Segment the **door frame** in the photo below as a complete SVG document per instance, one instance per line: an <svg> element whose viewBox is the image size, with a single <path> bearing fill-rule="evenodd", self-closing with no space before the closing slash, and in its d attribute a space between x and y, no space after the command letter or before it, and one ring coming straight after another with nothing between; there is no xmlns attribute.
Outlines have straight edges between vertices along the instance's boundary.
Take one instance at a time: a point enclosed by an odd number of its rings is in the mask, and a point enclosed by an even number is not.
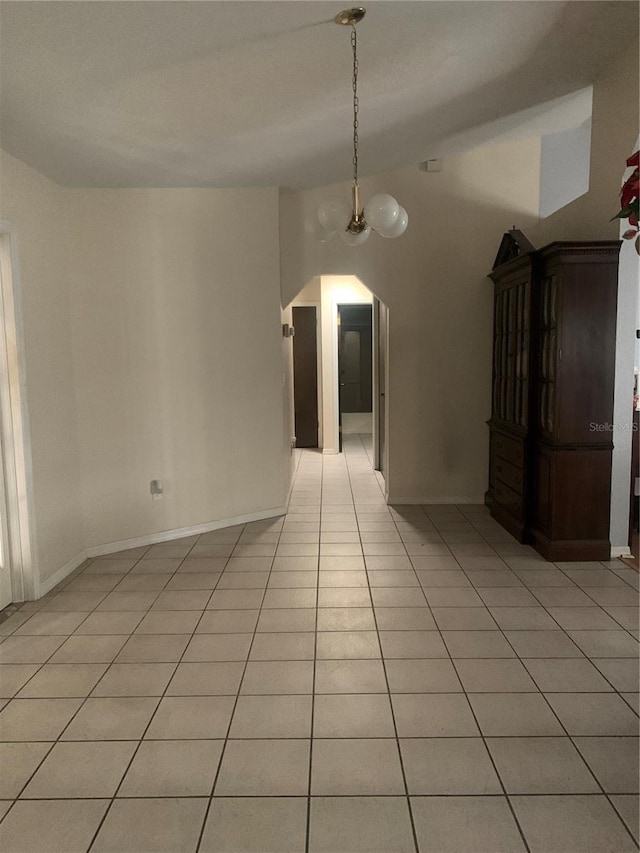
<svg viewBox="0 0 640 853"><path fill-rule="evenodd" d="M317 392L318 426L318 449L323 448L323 428L322 405L322 357L321 312L321 302L302 301L294 300L288 307L291 309L298 307L311 307L315 308L316 316L316 358ZM295 387L294 389L294 406L295 404ZM294 326L294 336L295 334L295 324Z"/></svg>
<svg viewBox="0 0 640 853"><path fill-rule="evenodd" d="M372 406L371 414L372 420L372 438L375 448L376 438L376 429L375 410L373 406L375 394L375 382L374 378L376 359L374 340L375 329L374 322L374 305L375 297L372 293L372 300L359 302L340 301L335 303L336 314L335 318L336 336L335 340L336 348L335 363L336 367L335 374L337 393L337 413L339 452L343 451L342 416L341 406L342 398L340 375L340 346L341 324L341 309L344 308L369 306L371 310L371 384Z"/></svg>
<svg viewBox="0 0 640 853"><path fill-rule="evenodd" d="M381 328L380 309L381 300L374 296L373 309L373 400L374 422L374 468L384 482L385 495L388 499L389 445L389 308L384 302L386 322ZM384 419L383 429L385 438L383 458L380 458L380 439L381 427L380 422L381 414L379 401L381 384L380 345L381 332L384 338L386 355L385 364L385 371L382 384L384 388L385 403L383 415Z"/></svg>
<svg viewBox="0 0 640 853"><path fill-rule="evenodd" d="M372 333L373 337L372 344L373 355L372 396L373 422L374 428L373 443L374 465L374 470L378 471L382 474L380 463L379 429L380 413L379 397L380 395L380 370L379 347L380 311L380 300L374 296L372 308Z"/></svg>
<svg viewBox="0 0 640 853"><path fill-rule="evenodd" d="M25 360L22 317L18 237L14 225L4 220L0 220L0 400L1 426L0 435L2 459L0 468L3 478L6 527L6 552L1 556L8 562L11 581L12 600L16 602L33 599L35 595L35 584L33 558L33 486L29 419L26 401Z"/></svg>

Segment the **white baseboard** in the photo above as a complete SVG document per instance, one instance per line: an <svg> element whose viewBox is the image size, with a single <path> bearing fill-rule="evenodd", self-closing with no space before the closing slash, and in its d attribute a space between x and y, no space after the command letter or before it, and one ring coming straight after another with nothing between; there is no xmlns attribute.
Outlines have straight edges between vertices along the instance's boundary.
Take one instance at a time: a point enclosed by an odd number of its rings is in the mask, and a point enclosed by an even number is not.
<svg viewBox="0 0 640 853"><path fill-rule="evenodd" d="M467 496L453 497L449 496L437 497L432 496L416 498L414 495L410 497L393 495L389 495L387 501L391 505L397 504L400 505L425 505L432 504L455 505L484 505L484 495L475 498Z"/></svg>
<svg viewBox="0 0 640 853"><path fill-rule="evenodd" d="M626 546L611 546L611 560L619 557L631 557L631 552L628 545Z"/></svg>
<svg viewBox="0 0 640 853"><path fill-rule="evenodd" d="M385 479L380 470L374 469L374 474L379 485L383 493L386 502L388 503L388 493Z"/></svg>
<svg viewBox="0 0 640 853"><path fill-rule="evenodd" d="M86 550L82 550L52 575L43 581L37 581L35 587L35 600L40 599L66 578L73 572L86 560L88 555Z"/></svg>
<svg viewBox="0 0 640 853"><path fill-rule="evenodd" d="M175 539L183 538L241 524L268 519L286 514L286 507L280 506L274 508L252 513L197 525L169 530L134 538L91 547L87 549L87 556L92 557L101 556L132 548L161 543Z"/></svg>
<svg viewBox="0 0 640 853"><path fill-rule="evenodd" d="M297 472L300 459L298 455L295 460L293 470L290 474L286 500L285 505L286 506L285 513L287 512L293 490L295 479Z"/></svg>
<svg viewBox="0 0 640 853"><path fill-rule="evenodd" d="M47 594L58 584L64 580L88 558L102 556L137 547L156 544L233 526L263 520L280 516L286 514L286 507L280 506L265 510L197 525L154 533L139 537L89 547L80 552L48 578L41 582L37 582L35 592L36 600Z"/></svg>

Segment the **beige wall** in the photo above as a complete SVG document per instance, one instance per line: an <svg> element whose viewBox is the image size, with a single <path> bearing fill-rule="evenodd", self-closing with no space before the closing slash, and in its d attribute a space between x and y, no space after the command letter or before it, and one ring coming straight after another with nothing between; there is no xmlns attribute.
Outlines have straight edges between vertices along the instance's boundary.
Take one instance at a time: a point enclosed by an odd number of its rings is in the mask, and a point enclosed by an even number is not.
<svg viewBox="0 0 640 853"><path fill-rule="evenodd" d="M348 184L287 195L281 197L281 257L283 305L288 303L316 275L355 275L389 307L390 337L388 402L389 406L389 465L387 485L391 502L482 501L487 482L488 432L485 423L490 414L492 309L492 287L487 277L503 232L514 225L527 232L538 219L540 140L525 140L480 148L445 160L441 173L423 173L412 167L361 181L363 200L380 191L391 192L410 213L408 232L397 240L385 240L374 234L364 246L352 249L337 239L322 244L309 233L319 201L337 192L349 198Z"/></svg>
<svg viewBox="0 0 640 853"><path fill-rule="evenodd" d="M589 189L587 193L539 223L528 236L538 248L554 240L614 240L619 238L619 223L609 221L619 210L619 193L626 160L631 155L638 132L639 122L638 41L620 56L594 84Z"/></svg>
<svg viewBox="0 0 640 853"><path fill-rule="evenodd" d="M321 295L322 291L321 286L321 276L316 276L309 282L305 286L296 296L294 300L295 304L302 303L314 303L320 305L321 301Z"/></svg>
<svg viewBox="0 0 640 853"><path fill-rule="evenodd" d="M154 189L148 190L87 190L73 192L73 221L77 260L73 291L74 353L86 542L95 545L282 508L286 495L282 417L283 375L279 298L278 203L277 190ZM163 479L166 493L161 501L150 500L149 481Z"/></svg>
<svg viewBox="0 0 640 853"><path fill-rule="evenodd" d="M8 222L15 236L17 279L14 283L20 290L24 339L24 394L30 425L30 445L32 465L32 499L31 513L33 561L35 576L45 582L84 548L71 321L70 316L70 272L69 193L14 158L0 151L0 218Z"/></svg>
<svg viewBox="0 0 640 853"><path fill-rule="evenodd" d="M279 512L284 505L289 484L289 435L283 423L288 377L282 344L279 297L278 196L276 189L65 190L55 185L11 157L2 157L2 218L12 223L19 242L26 363L27 402L31 422L36 580L42 590L84 557L85 549L238 517ZM151 501L149 480L163 479L166 493L161 501Z"/></svg>

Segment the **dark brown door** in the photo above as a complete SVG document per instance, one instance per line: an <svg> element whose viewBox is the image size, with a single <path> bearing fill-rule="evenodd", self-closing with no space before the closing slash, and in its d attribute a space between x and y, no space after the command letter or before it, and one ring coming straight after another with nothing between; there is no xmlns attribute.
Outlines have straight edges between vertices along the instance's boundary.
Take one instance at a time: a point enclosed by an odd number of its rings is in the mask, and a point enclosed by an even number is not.
<svg viewBox="0 0 640 853"><path fill-rule="evenodd" d="M317 342L316 307L293 307L292 316L295 333L293 339L294 385L295 430L297 447L318 447Z"/></svg>
<svg viewBox="0 0 640 853"><path fill-rule="evenodd" d="M339 305L338 309L340 321L339 339L340 413L372 412L372 305L364 305Z"/></svg>
<svg viewBox="0 0 640 853"><path fill-rule="evenodd" d="M378 427L377 431L378 447L378 470L385 476L386 434L385 428L386 420L386 388L388 325L388 308L382 303L377 301L378 309L378 320L377 325L378 345L377 349L378 365Z"/></svg>
<svg viewBox="0 0 640 853"><path fill-rule="evenodd" d="M338 305L338 365L339 387L339 449L342 450L342 432L343 414L350 413L372 412L372 305Z"/></svg>

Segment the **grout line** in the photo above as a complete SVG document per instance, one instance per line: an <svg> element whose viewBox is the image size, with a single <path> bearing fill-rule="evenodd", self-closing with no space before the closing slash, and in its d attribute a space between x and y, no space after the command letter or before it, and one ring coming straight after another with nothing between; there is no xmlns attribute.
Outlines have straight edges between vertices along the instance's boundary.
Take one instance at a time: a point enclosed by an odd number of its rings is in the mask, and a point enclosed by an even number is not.
<svg viewBox="0 0 640 853"><path fill-rule="evenodd" d="M84 619L76 626L71 634L63 635L30 635L26 634L16 635L15 631L9 636L63 636L64 638L61 643L41 665L37 671L25 682L17 693L24 689L40 671L46 664L50 663L52 657L55 656L71 637L82 636L96 636L94 635L81 635L76 634L77 630L86 622L88 618L96 612L110 612L108 611L96 611L96 609L113 590L111 590L104 595L91 611L87 611ZM87 696L81 697L29 697L32 698L82 698L83 702L81 704L55 740L56 743L86 702L90 695L100 682L106 673L111 668L112 662L100 662L95 665L107 664L105 671L100 677ZM140 561L144 555L140 555L142 556L135 560L133 565L127 572L122 575L121 579L129 575L133 569ZM94 561L90 559L85 566L83 563L83 570L77 575L79 576L85 572ZM77 612L75 611L44 611L48 613L65 612ZM121 648L124 647L133 633L132 631ZM106 636L126 636L123 634L119 635L103 635ZM140 618L138 625L144 617L144 613ZM52 596L53 600L58 595L56 594ZM37 613L42 613L40 609ZM121 650L116 653L119 654ZM62 591L67 587L65 586Z"/></svg>
<svg viewBox="0 0 640 853"><path fill-rule="evenodd" d="M310 847L311 825L311 801L313 758L313 750L315 738L315 707L316 685L318 628L318 619L320 579L320 543L319 541L316 568L316 580L314 649L313 664L311 704L311 722L309 748L309 763L305 841L305 853L309 853ZM319 498L320 502L319 525L320 537L322 529L322 503L324 483L324 456L320 458L320 489Z"/></svg>
<svg viewBox="0 0 640 853"><path fill-rule="evenodd" d="M580 797L602 798L602 793L598 791L575 793L568 792L551 794L543 792L535 792L515 793L506 796L532 798L555 797L563 798ZM418 794L413 796L420 799L440 798L481 798L504 799L504 793L459 794L438 793L440 794ZM359 798L399 800L406 798L402 794L368 794L364 793L356 795L332 794L321 794L322 799L331 799L338 800L353 797ZM102 801L109 798L96 796L86 797L79 797L34 797L26 798L20 802L84 802L96 800ZM205 794L182 794L178 797L167 795L150 797L146 795L129 795L119 800L193 799L200 800L210 799ZM276 794L261 794L258 799L272 799L307 800L306 795ZM234 794L215 795L215 800L228 799L255 799L255 797L239 797ZM637 793L617 792L611 796L633 796L637 797ZM392 737L384 740L393 740ZM131 853L130 850L123 853Z"/></svg>
<svg viewBox="0 0 640 853"><path fill-rule="evenodd" d="M545 693L540 688L523 661L518 654L516 649L503 629L499 626L496 626L515 654L515 658L509 658L512 660L517 660L527 672L534 682L539 694L543 699L560 726L563 732L565 737L569 739L575 751L579 754L580 758L598 787L601 794L605 796L609 803L613 807L610 797L605 791L596 775L580 751L575 745L571 735L558 714L551 704ZM511 802L511 796L516 796L507 794L506 788L501 777L490 750L488 749L484 734L477 720L476 715L471 702L468 700L472 711L491 761L497 774L513 815L528 851L529 846L516 814L513 806ZM585 655L569 635L568 635L560 625L560 630L576 647L582 654L583 658L574 658L578 660L586 659L590 661L589 656ZM627 833L633 837L631 833L623 820L621 821ZM462 570L472 583L467 571L461 566ZM457 673L457 668L454 659L452 661ZM603 695L611 695L609 692ZM545 610L547 608L542 605ZM553 618L551 614L547 614Z"/></svg>
<svg viewBox="0 0 640 853"><path fill-rule="evenodd" d="M451 654L439 625L433 613L433 610L423 589L423 593L430 613L444 647L449 655L449 659L459 681L463 692L458 695L464 695L467 705L476 725L478 732L502 790L502 794L506 802L514 821L527 853L531 853L531 849L500 774L486 742L486 739L478 720L474 709L463 681L459 673L454 659ZM458 563L465 576L468 577L461 564ZM485 604L485 609L489 612L487 608Z"/></svg>
<svg viewBox="0 0 640 853"><path fill-rule="evenodd" d="M604 679L606 681L610 684L613 690L625 703L628 707L632 707L629 704L620 694L628 691L619 691L609 679L593 662L594 659L597 659L596 656L587 655L578 645L563 627L555 618L548 608L548 606L539 601L539 600L535 594L535 588L530 588L521 581L523 587L535 597L537 602L537 606L541 607L550 618L555 622L558 627L558 631L562 632L576 648L580 653L582 657L571 658L577 660L587 659L597 670ZM475 585L473 579L473 570L466 569L460 562L455 555L453 555L461 570L467 578L473 590L482 598L482 596L478 593L478 589ZM509 644L515 653L518 660L522 661L528 658L522 659L513 646L506 635L505 629L503 629L496 623L496 630L499 630L503 635L508 644ZM574 587L583 591L581 587L576 583L559 567L552 563L548 564L556 570L562 572L571 582L573 587L567 587L570 588ZM483 599L484 608L489 612L492 619L496 622L493 612L487 604L485 604ZM568 658L547 658L543 655L541 656L536 656L536 659L557 659L559 660ZM602 606L597 603L593 598L592 600L599 610L606 612ZM514 574L515 574L514 570L506 563L505 564L506 570ZM537 687L538 685L534 678L529 671L525 663L524 665L531 678L535 681ZM588 691L590 693L603 692L605 691ZM630 709L638 716L634 708ZM602 566L603 570L607 570L607 567ZM539 691L542 693L544 692L538 687ZM473 630L471 629L459 629L462 630ZM546 691L549 692L559 692L557 691ZM624 629L626 633L630 633L625 629ZM488 589L493 587L484 587ZM521 629L512 629L516 631ZM521 587L513 587L517 589ZM566 691L569 692L576 692L574 691ZM629 658L630 661L633 658Z"/></svg>
<svg viewBox="0 0 640 853"><path fill-rule="evenodd" d="M626 691L619 691L612 682L599 668L593 661L596 659L622 659L620 658L599 658L596 656L592 656L583 651L568 633L567 629L562 626L550 611L549 607L554 605L546 605L539 601L534 591L525 585L525 588L535 597L539 607L555 622L558 627L558 631L562 632L576 647L581 652L582 657L571 658L573 660L581 660L586 659L598 672L607 683L612 687L612 691L616 693L625 702L624 697L620 696L621 692L628 692ZM545 692L539 687L535 678L528 669L524 661L531 658L522 658L516 653L517 659L521 661L532 679L533 679L541 693ZM570 658L545 658L544 656L538 656L534 659L566 660ZM498 626L498 628L504 635L507 642L514 648L507 637L506 638L505 630ZM473 585L472 579L469 575L468 572L461 567L463 571ZM594 604L598 607L598 609L606 613L603 607L599 605L594 600ZM590 690L589 693L593 693L606 692L604 691L600 691ZM563 570L553 564L553 566L564 574ZM579 585L572 581L574 583L575 587L583 591L579 586ZM572 629L575 630L600 630L598 629ZM557 587L560 589L570 588L572 587ZM507 629L510 630L528 630L526 629ZM545 691L548 692L562 692L560 691ZM613 630L611 629L599 629L602 630ZM492 617L493 617L493 613L489 611ZM486 605L485 606L488 610L490 608ZM634 659L629 657L628 660L632 660ZM554 631L557 629L548 629ZM633 712L637 714L632 707ZM568 692L576 692L574 691L565 691ZM573 579L569 578L567 579L571 580Z"/></svg>
<svg viewBox="0 0 640 853"><path fill-rule="evenodd" d="M156 715L168 688L172 681L191 641L189 641L185 646L159 698L154 710L151 715L137 743L130 760L127 765L113 794L103 815L87 848L87 851L91 850L110 812L125 778L137 755L144 740L145 736L151 725ZM172 576L173 578L195 545L199 540L201 536L198 536L186 555L181 559ZM198 626L204 615L207 611L205 606L191 634L191 639L194 637ZM207 600L208 605L222 576L222 572L216 582L216 585L210 594ZM135 631L144 618L144 615L131 633L130 638L134 635ZM63 730L63 734L76 716L74 716ZM99 684L111 667L111 664L107 669L98 683ZM146 616L151 611L151 607L145 613ZM153 602L157 601L157 595ZM170 612L168 611L156 611L159 612ZM102 698L112 698L110 697L99 697Z"/></svg>
<svg viewBox="0 0 640 853"><path fill-rule="evenodd" d="M323 508L323 488L325 482L325 466L324 466L324 458L321 456L319 461L320 468L320 502L318 505L308 497L315 491L310 488L308 490L300 490L303 493L301 504L294 500L296 508L304 512L305 508L308 508L308 514L318 514L317 530L318 529L317 568L316 568L315 638L314 638L313 680L311 704L313 710L311 711L311 729L310 752L309 752L309 788L307 793L306 851L308 853L309 837L310 837L311 776L312 777L312 754L313 754L313 742L315 737L313 733L314 713L315 713L315 694L316 655L315 652L317 652L317 627L318 627L318 616L319 616L320 565L320 550L322 544L322 518L324 513L325 517L330 521L333 515L351 514L352 513L356 520L356 526L360 543L360 550L365 568L369 596L375 622L376 634L378 642L381 648L376 606L373 604L373 594L367 565L367 556L364 555L364 545L372 543L362 543L362 536L360 534L360 524L367 521L367 517L370 515L377 515L379 512L375 507L377 506L375 501L371 501L371 512L359 512L356 507L356 499L354 495L354 485L356 488L360 487L360 461L364 455L370 464L370 460L362 436L357 436L362 446L362 451L345 446L345 452L340 464L340 470L338 468L332 468L331 473L328 473L327 479L331 478L331 490L334 494L331 495L331 503L327 503L326 508ZM299 632L279 631L279 632L258 632L258 624L262 613L273 608L264 608L265 599L269 582L274 570L275 556L270 557L272 567L268 570L267 585L264 588L260 587L263 591L261 603L257 609L258 613L254 629L252 634L251 644L244 661L242 677L234 694L219 694L219 695L234 696L235 698L226 734L224 738L202 738L202 740L219 741L224 741L211 792L205 813L198 843L199 849L213 799L213 794L218 780L227 743L229 738L229 733L232 725L234 715L240 697L241 689L250 658L250 654L257 635L267 636L272 633L299 633ZM144 736L149 729L170 684L175 676L178 668L190 643L187 643L178 661L170 661L168 663L175 664L171 677L169 679L160 697L127 697L127 698L154 698L158 701L141 737L132 739L123 739L125 742L137 742L132 757L120 780L115 794L110 798L93 798L93 799L111 799L90 844L93 845L117 795L144 739ZM104 594L91 611L86 612L86 616L71 634L60 635L62 638L60 646L51 653L43 663L32 664L38 668L20 688L21 691L41 670L57 652L62 648L70 637L115 636L113 634L110 635L85 635L75 633L93 612L113 613L118 611L97 611L96 609L113 592L119 591L118 588L123 580L132 574L134 568L143 558L151 546L147 547L144 552L134 563L130 570L116 577L119 577L115 585L114 588L108 591L96 590L96 593L104 592ZM559 722L563 734L558 734L553 737L569 738L600 790L587 796L605 796L619 818L626 831L633 838L633 834L630 832L626 823L613 803L612 798L615 795L606 793L585 758L573 742L578 735L571 736L553 709L546 695L540 688L532 675L529 674L540 695L542 695L551 711ZM402 763L402 753L400 748L400 739L397 730L393 703L391 702L391 690L387 676L386 661L381 649L381 661L383 667L405 788L405 796L408 804L415 846L418 849L417 837L413 820L411 801L405 776L405 771ZM593 663L593 660L598 658L595 656L593 658L589 655L585 654L579 646L577 646L566 630L555 619L549 611L549 608L538 601L536 605L546 612L559 627L559 629L576 647L581 653L581 658L576 658L589 660L602 676L613 687L613 692L606 691L594 691L593 689L589 693L597 693L602 695L618 695L625 702L625 707L629 705L621 694L622 692L629 692L629 691L619 691L601 671L597 668L597 665ZM452 549L463 543L449 543L442 538L442 533L447 534L447 531L440 532L440 530L435 526L434 520L423 506L420 507L421 511L436 531L437 534L442 539L442 543L449 555L454 557L464 575L469 580L471 587L478 594L478 589L473 582L473 570L464 570L458 559L464 555L455 555ZM89 698L116 698L116 697L95 697L93 694L85 697L76 697L83 700L78 708L65 726L62 731L52 743L50 748L22 788L19 797L50 754L54 747L60 740L65 731L67 731L75 718ZM455 695L465 695L466 701L471 708L471 711L501 785L504 794L497 794L492 796L503 796L507 798L508 803L525 843L526 841L512 807L509 794L508 795L491 754L487 747L484 734L477 723L473 707L470 705L469 694L462 683L462 692ZM259 542L243 542L241 540L247 527L244 524L231 550L232 556L225 558L225 564L212 590L206 590L210 593L207 600L208 605L217 588L222 577L228 570L229 562L236 550L241 545L263 544ZM419 581L418 575L411 558L411 555L408 554L407 546L414 543L405 543L403 535L409 531L404 529L399 531L398 524L401 523L398 519L402 520L402 516L394 514L393 510L386 509L390 521L398 534L405 553L412 567L408 571L412 571L416 575L416 579ZM153 603L156 601L163 591L188 592L192 590L167 590L167 585L175 578L180 567L191 553L196 544L200 541L200 536L196 538L184 557L180 559L178 566L171 572L171 576L165 583L161 590L150 590L149 592L156 592ZM93 563L96 560L86 562L70 578L66 579L56 588L57 592L46 597L47 602L52 600L63 591L67 590L68 585L83 574ZM147 635L147 634L135 634L142 621L149 612L163 613L166 615L167 613L187 612L187 611L152 611L152 605L146 611L139 611L140 616L136 626L129 633L126 641L121 648L125 648L130 638L134 636L160 636L160 635ZM517 660L526 669L526 658L523 659L515 652L515 649L504 631L497 623L494 630L499 631L516 655L515 658L505 658L509 660ZM345 471L350 491L351 504L341 500L342 494L343 471ZM499 558L505 563L505 569L514 574L515 570L506 563L508 555L504 557L493 547L491 543L487 542L479 530L478 533ZM363 508L369 508L370 499L367 497L370 494L370 487L364 481L369 479L369 473L367 468L367 476L362 478L363 481L363 494L366 494L367 496L364 500L366 501L361 505ZM200 611L200 616L192 632L183 632L183 634L189 635L191 640L196 636L197 629L206 613L208 613L207 605ZM43 612L41 608L33 611L18 611L19 613L29 614L24 623L20 625L9 635L9 637L15 636L15 631L17 631L36 614ZM89 661L88 664L100 665L101 663L108 663L105 671L92 689L91 694L106 675L115 661L113 660L111 662L95 662L95 661ZM430 613L433 619L433 611L421 582L418 587L406 587L406 589L420 589L427 605L425 609ZM580 585L566 574L563 569L549 562L549 567L557 569L568 577L572 584L572 588L579 588L581 591L586 591ZM460 519L474 527L476 519L468 517L456 507L451 507L452 511L455 509L460 515ZM618 620L605 610L605 606L601 605L587 592L584 593L594 602L594 606L598 607L600 611L607 613L618 624ZM295 477L299 477L303 453L296 454ZM286 527L284 524L280 527L274 554L277 554L280 543ZM616 735L579 735L580 738L621 737ZM457 674L456 660L453 661L445 642L445 648L449 659ZM495 623L493 611L483 601L482 607L490 614ZM434 618L434 625L441 638L442 642L444 643L442 632ZM386 555L367 555L383 562ZM203 636L215 636L222 633L233 634L234 632L216 632L211 634L202 634ZM246 695L307 695L307 694L246 694ZM45 613L54 614L54 613L76 612L76 611L44 611ZM631 632L624 625L620 625L622 630L632 636ZM569 792L553 796L575 796L575 794ZM628 587L635 588L623 578L619 579ZM525 588L535 596L535 593L532 588L529 588L525 583L523 586ZM265 738L242 738L241 740L264 740ZM568 658L547 658L551 660L574 660ZM526 796L548 796L548 794L526 794ZM313 467L312 478L315 478L318 472ZM140 663L162 663L157 661L141 661ZM414 518L411 517L407 520L410 528ZM26 633L25 635L18 635L19 636L50 636L50 635L31 635ZM158 742L166 739L148 739L151 742ZM374 480L377 487L381 491L380 484L377 479ZM533 693L522 691L522 695L534 695ZM607 566L602 566L603 569L610 571L615 574L612 569L609 569ZM124 662L125 667L127 664L136 665L137 662ZM98 742L122 742L114 739L109 741L98 741ZM501 736L505 739L516 736L507 735ZM504 691L509 693L521 693L521 691ZM40 698L45 699L50 697L25 697L25 698ZM293 738L294 740L307 740L307 738ZM388 588L402 588L405 589L405 587L390 586ZM559 691L547 691L550 695ZM267 738L268 740L279 740L280 738ZM68 744L69 742L83 742L83 741L63 741ZM575 629L575 630L597 630L597 629ZM51 697L51 698L73 698L73 697ZM353 480L351 475L353 466L354 476ZM176 634L169 634L164 636L177 636ZM482 661L483 658L470 658ZM338 475L337 477L332 476L335 471ZM385 587L375 587L375 589L384 589ZM292 491L292 497L295 495L295 489ZM263 543L270 547L272 543ZM11 811L12 806L8 809L7 814ZM353 460L352 467L350 467L350 461ZM369 796L385 796L385 795L369 795ZM0 639L1 644L6 638ZM474 630L474 629L459 629L459 630ZM242 661L234 661L235 663L242 663ZM135 797L143 800L145 797ZM120 590L121 592L127 592L128 590ZM235 633L249 633L249 632L235 632ZM216 661L215 663L223 663L222 661ZM93 591L87 590L90 595ZM614 630L614 629L601 629L601 630ZM393 555L388 555L393 560ZM364 467L361 469L364 475ZM464 796L476 796L476 795L464 795ZM142 576L141 573L134 574ZM125 611L125 612L136 612L136 611ZM343 694L332 694L332 695L343 695ZM356 795L366 797L367 795ZM477 796L488 796L488 795L477 795ZM65 798L65 799L76 799L76 798ZM289 530L296 530L290 527ZM203 797L196 797L201 800ZM295 512L290 514L295 516ZM94 741L84 741L84 742L94 742ZM410 606L410 605L401 605L401 606ZM624 658L630 660L633 658ZM50 664L55 667L56 664ZM188 694L193 697L194 694ZM332 487L337 484L336 488ZM495 691L491 691L495 695ZM298 796L290 798L298 798ZM446 795L438 795L438 796L446 796ZM121 649L117 654L120 654ZM8 664L9 667L13 664ZM408 741L412 738L407 738ZM503 605L503 606L510 606L510 605ZM284 609L291 609L291 608L284 608ZM210 695L210 694L203 694L203 695ZM458 796L458 795L451 795L451 796ZM437 517L435 521L437 523ZM575 691L569 691L575 693ZM186 799L190 797L184 797Z"/></svg>
<svg viewBox="0 0 640 853"><path fill-rule="evenodd" d="M632 635L630 630L623 626L620 622L605 611L603 606L598 603L588 592L568 575L565 570L555 564L552 564L555 568L568 578L578 589L594 602L594 606L598 607L598 609L602 611L620 625L621 630L633 637L634 641L636 638ZM602 566L602 570L612 572L610 573L615 574L612 570ZM615 589L619 587L612 587L598 587L602 589L611 588ZM593 630L591 629L569 629L572 630ZM627 584L630 589L635 589L628 584ZM595 587L588 587L588 589L592 589ZM625 583L624 579L620 579ZM611 631L615 629L607 629ZM609 606L615 606L614 604ZM606 628L601 630L607 630Z"/></svg>
<svg viewBox="0 0 640 853"><path fill-rule="evenodd" d="M619 739L630 738L635 739L638 735L586 735L580 734L568 735L564 732L558 734L538 735L488 735L492 740L501 739L508 740L513 738L520 740L544 738L549 739L566 739L567 737L585 739ZM65 740L60 743L92 743L137 742L139 738L108 738ZM231 738L231 740L253 741L274 740L309 740L306 736L283 737L275 736L268 737L262 736L254 737L245 737ZM398 693L393 695L441 696L443 695L464 696L464 690L426 693ZM365 693L349 694L344 692L338 693L323 693L318 695L326 696L365 695L385 696L388 691L377 691L373 693ZM263 697L282 696L311 696L310 692L306 694L258 694L242 693L241 696L259 696ZM348 740L353 738L349 735L332 735L328 736L316 736L317 740ZM177 738L177 740L220 741L225 737ZM477 737L477 735L441 735L438 739L454 739ZM20 741L6 741L5 744L20 743L56 743L52 741L32 740L22 740ZM401 740L419 740L434 736L416 735L402 735ZM378 735L356 739L375 740L388 740L389 736ZM145 742L165 742L176 738L152 738L144 738ZM213 697L208 693L205 698L232 698L237 694L218 694ZM373 658L350 660L359 662L377 660ZM477 693L471 695L503 695L494 693ZM190 694L186 697L177 697L171 696L166 698L193 698ZM611 792L614 793L638 793L631 791ZM431 659L403 659L407 660L433 660ZM160 698L158 697L134 697L138 698ZM525 694L518 695L536 695L532 693ZM294 796L307 796L305 795L290 795Z"/></svg>
<svg viewBox="0 0 640 853"><path fill-rule="evenodd" d="M473 706L469 699L467 691L458 672L455 659L448 655L461 683L465 698L472 714L484 745L499 782L508 805L523 841L527 850L530 851L530 848L522 827L512 804L510 796L507 792L505 785L499 772L492 755L487 745L485 736L480 726ZM541 692L538 687L539 692L558 721L558 722L576 750L579 754L582 761L600 789L601 793L605 795L613 807L613 805L609 797L605 792L601 784L580 752L575 746L568 732L550 704L542 691ZM421 585L420 588L427 602L427 606L437 628L438 632L445 647L449 651L444 639L442 632L435 618L431 609L431 606ZM518 660L522 666L522 662L516 650L510 642L507 636L494 619L494 623L496 624L496 628L503 636L506 641L513 650L516 657L508 659L514 660ZM454 558L469 581L478 595L477 589L468 573L454 555ZM485 603L484 607L493 619L493 616L489 610L487 605ZM622 822L628 834L632 835L626 826L623 820ZM572 638L567 635L566 636L573 642ZM583 652L580 648L579 652ZM508 568L511 572L511 567ZM578 649L577 644L574 643Z"/></svg>
<svg viewBox="0 0 640 853"><path fill-rule="evenodd" d="M72 716L55 739L52 740L51 747L47 752L47 753L39 763L29 778L19 791L12 804L3 817L2 820L7 816L21 796L28 785L39 770L44 762L49 756L55 747L59 742L64 732L75 718L81 709L86 703L89 697L88 695L84 697L58 697L61 698L81 698L82 700L80 704ZM76 636L75 632L89 617L95 610L95 606L92 611L89 611L85 617L74 630L72 634L64 636L65 638L58 648L54 651L32 676L20 689L21 690L35 677L50 659L67 641L72 636ZM93 562L93 560L89 560L82 564L82 571L77 573L77 577L85 572ZM90 692L92 692L111 666L111 664L109 664ZM142 556L136 560L133 565L122 577L127 576L144 555L140 555ZM102 597L96 606L97 607L109 593ZM64 590L68 584L64 584L61 590ZM39 636L37 635L18 635L21 636ZM56 597L56 595L52 595L52 599ZM15 636L15 631L14 633L9 636ZM42 612L40 609L35 612ZM50 697L42 697L46 699ZM75 580L76 575L74 575Z"/></svg>
<svg viewBox="0 0 640 853"><path fill-rule="evenodd" d="M271 564L268 574L267 583L264 588L260 605L257 609L256 621L244 664L242 674L237 689L221 751L215 775L212 784L199 835L195 853L200 850L213 800L215 790L222 767L230 732L232 726L244 679L257 633L257 628L263 608L264 600L266 596L269 581L272 575L275 556L270 558ZM281 525L278 537L278 544L282 531ZM242 536L247 526L244 526L240 536ZM220 578L224 576L225 567Z"/></svg>
<svg viewBox="0 0 640 853"><path fill-rule="evenodd" d="M394 730L394 735L399 761L413 840L416 853L419 853L419 845L407 780L393 702L388 677L385 657L383 652L376 611L374 604L368 568L364 554L363 559L367 581L372 614L373 616L378 646L380 653L380 658L387 690L387 697ZM353 492L348 453L345 453L345 464L353 498Z"/></svg>

